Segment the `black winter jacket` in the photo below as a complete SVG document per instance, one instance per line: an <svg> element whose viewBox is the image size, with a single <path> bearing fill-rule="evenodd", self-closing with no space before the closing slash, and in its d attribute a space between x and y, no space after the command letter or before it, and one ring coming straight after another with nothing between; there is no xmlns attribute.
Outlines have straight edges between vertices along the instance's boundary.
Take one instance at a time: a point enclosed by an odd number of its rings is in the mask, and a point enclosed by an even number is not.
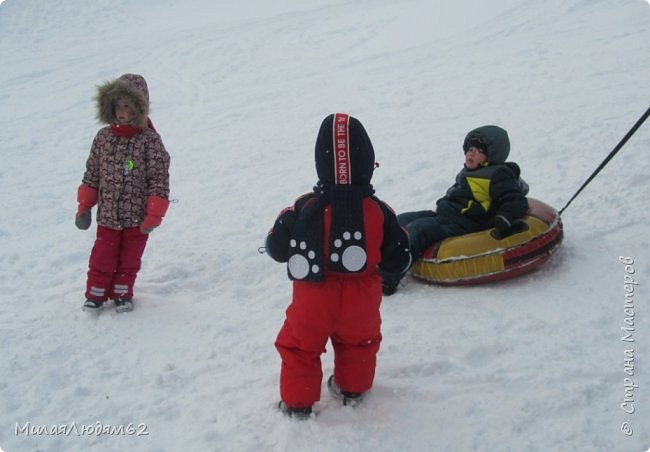
<svg viewBox="0 0 650 452"><path fill-rule="evenodd" d="M525 196L523 185L519 178L520 169L516 163L508 162L489 165L472 170L465 168L458 173L454 185L448 189L446 195L437 201L437 214L459 225L469 233L486 229L492 226L495 215L504 215L510 222L514 219L523 217L528 211L528 202Z"/></svg>
<svg viewBox="0 0 650 452"><path fill-rule="evenodd" d="M394 274L403 274L410 266L411 262L408 235L397 221L396 216L392 208L375 196L370 196L368 207L373 205L380 212L381 224L375 224L369 230L378 235L373 239L367 236L366 245L377 240L381 247L375 251L368 250L369 258L369 271L374 273L376 265L383 273ZM266 237L266 251L276 262L287 262L289 251L289 245L296 220L299 214L309 202L313 201L316 195L315 193L309 193L298 198L293 206L284 209L278 216L273 226ZM368 212L364 210L364 217L368 217Z"/></svg>

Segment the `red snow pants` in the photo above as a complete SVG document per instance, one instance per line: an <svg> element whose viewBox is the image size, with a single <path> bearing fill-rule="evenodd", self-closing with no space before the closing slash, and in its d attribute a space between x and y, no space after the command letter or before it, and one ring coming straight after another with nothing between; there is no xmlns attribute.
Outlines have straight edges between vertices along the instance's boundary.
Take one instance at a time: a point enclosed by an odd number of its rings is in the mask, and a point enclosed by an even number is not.
<svg viewBox="0 0 650 452"><path fill-rule="evenodd" d="M286 311L286 319L278 335L275 345L281 357L280 393L282 401L292 407L307 407L320 399L322 377L321 354L325 352L325 344L330 338L334 352L334 379L343 390L349 392L364 392L371 388L375 376L376 358L382 337L380 330L381 323L380 306L382 296L380 275L374 273L357 277L337 277L328 272L326 281L322 283L293 282L293 299Z"/></svg>
<svg viewBox="0 0 650 452"><path fill-rule="evenodd" d="M138 228L127 228L123 230L114 230L102 226L98 226L96 239L90 257L86 291L85 295L87 299L102 301L119 298L133 298L133 288L137 274L141 266L141 260L148 238L148 234L142 234Z"/></svg>

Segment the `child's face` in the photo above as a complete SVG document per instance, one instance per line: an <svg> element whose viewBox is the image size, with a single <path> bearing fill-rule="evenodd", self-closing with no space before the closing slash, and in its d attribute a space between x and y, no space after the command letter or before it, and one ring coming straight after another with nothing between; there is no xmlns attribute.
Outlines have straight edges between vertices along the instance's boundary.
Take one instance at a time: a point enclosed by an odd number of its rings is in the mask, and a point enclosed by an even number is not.
<svg viewBox="0 0 650 452"><path fill-rule="evenodd" d="M118 102L115 107L115 116L119 124L129 124L133 120L134 114L132 109L129 104L122 102Z"/></svg>
<svg viewBox="0 0 650 452"><path fill-rule="evenodd" d="M477 168L481 165L487 161L487 157L483 151L478 148L471 146L465 154L465 165L468 169L473 170Z"/></svg>

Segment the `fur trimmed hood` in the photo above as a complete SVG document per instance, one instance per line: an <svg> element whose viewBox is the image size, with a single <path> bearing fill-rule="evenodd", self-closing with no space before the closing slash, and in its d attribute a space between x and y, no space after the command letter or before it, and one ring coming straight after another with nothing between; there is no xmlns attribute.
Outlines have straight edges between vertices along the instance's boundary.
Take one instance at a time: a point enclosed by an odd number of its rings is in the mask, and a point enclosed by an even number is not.
<svg viewBox="0 0 650 452"><path fill-rule="evenodd" d="M133 124L135 126L143 128L147 126L147 120L149 112L149 97L147 84L145 80L141 75L133 74L125 74L117 79L105 83L97 87L97 94L95 98L97 109L97 118L101 123L110 124L114 124L118 122L115 116L115 105L120 98L125 98L131 105L134 113Z"/></svg>

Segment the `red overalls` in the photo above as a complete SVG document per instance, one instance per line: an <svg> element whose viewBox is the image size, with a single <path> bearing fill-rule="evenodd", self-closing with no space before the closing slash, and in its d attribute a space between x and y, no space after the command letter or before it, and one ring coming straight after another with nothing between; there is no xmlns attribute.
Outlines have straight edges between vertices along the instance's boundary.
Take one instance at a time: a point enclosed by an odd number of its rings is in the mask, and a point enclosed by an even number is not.
<svg viewBox="0 0 650 452"><path fill-rule="evenodd" d="M375 267L381 260L380 250L383 239L383 215L379 206L370 198L365 198L363 202L364 214L364 229L367 258L366 272L356 274L343 274L327 272L325 281L318 283L298 281L293 281L293 299L286 311L286 320L278 335L275 345L282 358L280 381L281 399L288 405L293 407L310 406L320 399L321 384L323 375L320 356L325 350L326 343L330 338L334 351L335 382L346 392L364 392L371 388L374 378L377 354L382 337L380 330L380 305L382 297L381 279ZM328 238L331 220L331 210L327 207L324 216L324 237Z"/></svg>
<svg viewBox="0 0 650 452"><path fill-rule="evenodd" d="M86 294L87 299L102 301L119 298L133 298L133 288L137 274L141 266L141 260L149 235L141 233L138 227L116 230L98 226L96 240L90 255Z"/></svg>

